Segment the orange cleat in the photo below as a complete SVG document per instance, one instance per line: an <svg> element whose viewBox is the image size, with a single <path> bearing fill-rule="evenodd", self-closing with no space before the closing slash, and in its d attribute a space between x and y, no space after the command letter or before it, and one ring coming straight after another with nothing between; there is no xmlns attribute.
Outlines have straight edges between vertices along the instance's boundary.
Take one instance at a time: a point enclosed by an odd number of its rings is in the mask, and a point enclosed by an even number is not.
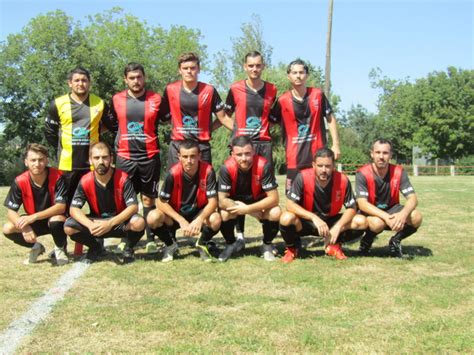
<svg viewBox="0 0 474 355"><path fill-rule="evenodd" d="M282 262L287 263L293 262L294 260L297 256L297 249L294 247L287 247L285 251L285 254L282 259Z"/></svg>
<svg viewBox="0 0 474 355"><path fill-rule="evenodd" d="M347 259L347 258L343 252L341 246L341 244L330 244L325 248L326 255L330 256L334 256L336 259L341 260Z"/></svg>

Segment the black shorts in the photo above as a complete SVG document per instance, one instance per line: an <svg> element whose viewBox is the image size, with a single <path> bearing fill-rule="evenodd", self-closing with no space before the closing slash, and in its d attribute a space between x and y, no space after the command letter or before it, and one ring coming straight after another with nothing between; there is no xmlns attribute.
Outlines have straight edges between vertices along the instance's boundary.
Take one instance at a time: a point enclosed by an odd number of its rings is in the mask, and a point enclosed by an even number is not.
<svg viewBox="0 0 474 355"><path fill-rule="evenodd" d="M400 212L404 207L404 206L400 204L396 204L391 207L387 209L383 209L383 211L387 212L390 216L391 215L395 213ZM358 211L357 213L365 216L369 216L369 215L359 210Z"/></svg>
<svg viewBox="0 0 474 355"><path fill-rule="evenodd" d="M271 141L252 141L252 144L254 148L256 154L257 154L263 157L274 166L273 158L272 153L272 145Z"/></svg>
<svg viewBox="0 0 474 355"><path fill-rule="evenodd" d="M117 156L116 163L116 167L126 172L129 176L133 184L136 193L141 193L151 198L157 198L158 194L158 187L160 175L161 163L159 154L157 154L148 160L142 161L132 161L119 156Z"/></svg>
<svg viewBox="0 0 474 355"><path fill-rule="evenodd" d="M175 164L179 161L178 158L179 149L180 141L171 141L169 145L168 156L168 170ZM209 163L212 164L212 160L210 143L206 142L198 142L199 146L201 155L201 160Z"/></svg>
<svg viewBox="0 0 474 355"><path fill-rule="evenodd" d="M300 236L304 236L311 235L317 236L319 235L318 230L312 221L304 219L301 218L302 228L297 234ZM323 219L330 229L333 225L337 223L337 222L342 216L342 214L336 214L338 215L331 217L326 218L328 219Z"/></svg>
<svg viewBox="0 0 474 355"><path fill-rule="evenodd" d="M202 210L203 209L199 209L195 211L188 215L181 214L182 218L183 217L190 223L197 217ZM179 223L174 220L173 219L173 223L171 226L167 226L170 230L175 231L179 229L180 227Z"/></svg>
<svg viewBox="0 0 474 355"><path fill-rule="evenodd" d="M70 206L72 200L78 185L81 178L91 170L84 169L84 170L62 171L62 176L63 176L67 191L67 206Z"/></svg>
<svg viewBox="0 0 474 355"><path fill-rule="evenodd" d="M290 189L293 181L296 177L300 170L296 169L287 169L285 188L285 193L287 193Z"/></svg>
<svg viewBox="0 0 474 355"><path fill-rule="evenodd" d="M119 238L126 237L127 233L126 231L126 227L130 220L128 220L115 226L107 233L99 237L102 238ZM89 232L89 229L85 226L81 224L73 218L69 217L66 221L64 225L65 227L69 227L83 232ZM97 218L90 216L88 218L99 220L103 218ZM134 214L131 218L138 216L139 217L144 218L138 214Z"/></svg>
<svg viewBox="0 0 474 355"><path fill-rule="evenodd" d="M51 232L50 228L48 224L48 219L41 219L43 220L38 220L34 222L31 224L30 225L34 232L37 236L43 236L41 235L51 234Z"/></svg>

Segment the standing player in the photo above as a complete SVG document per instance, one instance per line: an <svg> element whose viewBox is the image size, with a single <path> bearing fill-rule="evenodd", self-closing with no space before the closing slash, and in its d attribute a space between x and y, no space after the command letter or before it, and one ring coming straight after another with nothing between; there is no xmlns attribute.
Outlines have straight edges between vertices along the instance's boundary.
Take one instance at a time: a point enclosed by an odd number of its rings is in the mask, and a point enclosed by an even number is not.
<svg viewBox="0 0 474 355"><path fill-rule="evenodd" d="M210 163L212 162L210 145L211 133L214 128L218 127L218 121L212 122L212 112L216 115L221 124L230 130L232 129L232 120L226 117L224 110L224 104L221 99L215 88L210 85L198 81L198 75L200 71L200 64L199 57L193 53L184 53L179 57L178 64L179 72L183 80L181 80L168 84L163 94L162 107L160 113L164 120L171 120L172 127L171 136L171 142L169 146L168 169L178 162L178 156L180 143L186 139L191 139L199 143L199 147L201 152L201 159Z"/></svg>
<svg viewBox="0 0 474 355"><path fill-rule="evenodd" d="M349 180L345 175L334 170L335 166L335 159L333 151L327 148L321 148L316 152L311 168L300 171L294 180L290 189L287 193L287 211L282 214L280 221L280 230L286 245L286 253L282 260L286 263L292 262L297 256L298 252L297 248L299 236L310 235L318 235L324 238L325 250L326 254L337 259L346 259L341 247L341 243L361 237L367 227L367 222L364 216L356 214L356 204ZM344 204L346 210L341 215L340 210Z"/></svg>
<svg viewBox="0 0 474 355"><path fill-rule="evenodd" d="M124 70L124 80L128 89L114 95L110 107L110 118L114 125L114 132L118 132L115 142L115 147L117 155L116 167L128 174L133 183L136 192L142 194L143 212L145 219L150 211L155 208L155 200L157 193L161 165L160 160L158 138L158 115L161 98L159 94L145 89L145 71L142 65L137 63L128 63ZM147 226L146 230L147 240L146 249L148 253L156 253L157 249L153 235ZM119 250L126 246L123 241L119 246Z"/></svg>
<svg viewBox="0 0 474 355"><path fill-rule="evenodd" d="M238 136L249 136L252 140L252 144L256 154L262 156L271 164L273 163L269 116L277 94L277 90L276 86L268 82L263 81L261 77L265 66L262 55L257 51L252 51L245 55L243 68L247 75L247 79L239 81L231 85L226 101L226 113L229 117L234 114L232 138ZM245 215L237 216L236 230L240 247L244 247L244 229Z"/></svg>
<svg viewBox="0 0 474 355"><path fill-rule="evenodd" d="M278 223L281 213L276 180L273 171L273 165L261 156L255 154L251 139L246 136L233 137L231 144L232 151L231 155L221 167L218 186L219 194L219 207L222 220L221 231L226 241L227 245L225 249L219 256L219 261L226 261L234 252L238 251L239 246L234 235L234 226L237 217L248 214L254 216L262 223L263 235L262 253L265 260L274 262L275 258L272 242L278 232Z"/></svg>
<svg viewBox="0 0 474 355"><path fill-rule="evenodd" d="M138 210L137 198L131 182L125 172L111 167L112 161L112 155L110 147L104 142L93 143L90 152L90 162L95 169L82 177L74 195L70 210L71 217L66 220L65 231L73 240L89 247L85 260L90 263L96 261L103 252L102 244L96 239L112 237L124 237L126 241L126 246L123 251L124 262L130 262L134 260L134 253L133 248L143 235L145 224L144 218L137 214ZM81 209L87 201L90 208L90 214L86 215Z"/></svg>
<svg viewBox="0 0 474 355"><path fill-rule="evenodd" d="M389 249L391 257L404 258L400 242L416 232L422 221L421 213L416 209L417 203L417 196L410 182L407 174L400 165L393 165L389 163L392 156L392 145L389 140L379 139L374 142L371 152L372 163L366 165L359 169L356 175L356 197L359 208L367 217L369 229L361 240L359 253L366 256L369 252L376 235L387 229L397 232L389 241ZM405 207L399 203L399 195L401 191L406 199Z"/></svg>
<svg viewBox="0 0 474 355"><path fill-rule="evenodd" d="M108 110L102 99L95 95L89 93L91 84L90 72L81 67L77 67L68 73L68 85L72 92L55 99L51 102L48 116L45 122L45 135L48 143L58 151L58 169L62 171L66 182L68 205L71 201L80 178L90 170L90 165L88 159L90 145L99 141L100 125L103 114Z"/></svg>
<svg viewBox="0 0 474 355"><path fill-rule="evenodd" d="M48 168L48 153L46 147L35 143L27 145L24 163L28 170L16 177L3 204L7 209L7 221L3 227L3 232L6 237L17 244L31 249L29 257L24 263L28 264L35 263L39 255L45 251L44 246L37 241L37 237L47 234L52 234L55 243L54 254L58 265L63 265L69 262L65 252L66 242L66 235L63 229L65 218L64 214L66 210L66 187L59 171L53 168ZM26 215L19 216L18 210L23 203Z"/></svg>
<svg viewBox="0 0 474 355"><path fill-rule="evenodd" d="M208 243L219 230L221 223L221 219L217 210L217 193L215 172L210 164L200 160L199 144L192 140L186 140L180 143L178 156L179 162L173 166L165 178L160 193L157 208L149 213L147 221L153 231L166 245L162 262L171 262L178 247L175 236L176 231L180 227L185 237L201 235L196 243L202 261L213 261L208 248Z"/></svg>
<svg viewBox="0 0 474 355"><path fill-rule="evenodd" d="M332 149L336 160L340 157L339 138L335 118L328 100L320 89L305 86L309 75L309 69L304 61L298 59L293 61L288 65L287 72L292 89L280 96L274 108L272 116L275 121L281 123L286 149L287 172L286 191L290 188L295 177L299 170L311 167L312 158L317 150L327 146L326 132L324 118L326 118L333 143Z"/></svg>

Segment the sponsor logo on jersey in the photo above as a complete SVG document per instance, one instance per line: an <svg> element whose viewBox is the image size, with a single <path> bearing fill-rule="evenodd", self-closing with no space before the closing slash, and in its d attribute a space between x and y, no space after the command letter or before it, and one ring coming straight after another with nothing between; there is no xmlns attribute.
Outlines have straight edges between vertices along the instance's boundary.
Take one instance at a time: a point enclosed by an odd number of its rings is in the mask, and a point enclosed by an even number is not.
<svg viewBox="0 0 474 355"><path fill-rule="evenodd" d="M301 124L299 125L298 126L298 135L299 137L303 137L307 135L309 131L309 125L305 124Z"/></svg>
<svg viewBox="0 0 474 355"><path fill-rule="evenodd" d="M194 117L186 115L182 119L183 126L187 128L196 128L198 124L197 120Z"/></svg>
<svg viewBox="0 0 474 355"><path fill-rule="evenodd" d="M101 212L101 217L104 218L110 218L114 216L114 213L110 212L103 212L102 214Z"/></svg>
<svg viewBox="0 0 474 355"><path fill-rule="evenodd" d="M258 129L261 127L262 123L261 118L255 116L251 116L246 119L246 127L250 129Z"/></svg>
<svg viewBox="0 0 474 355"><path fill-rule="evenodd" d="M144 123L143 121L141 122L129 122L127 125L127 131L133 134L143 134L143 129Z"/></svg>
<svg viewBox="0 0 474 355"><path fill-rule="evenodd" d="M377 204L377 206L376 207L380 209L385 209L389 206L386 204Z"/></svg>
<svg viewBox="0 0 474 355"><path fill-rule="evenodd" d="M194 205L184 205L180 208L180 212L183 214L191 214L194 210L195 209Z"/></svg>
<svg viewBox="0 0 474 355"><path fill-rule="evenodd" d="M75 138L79 139L88 137L90 131L87 128L83 127L77 127L72 130L73 139L74 138Z"/></svg>

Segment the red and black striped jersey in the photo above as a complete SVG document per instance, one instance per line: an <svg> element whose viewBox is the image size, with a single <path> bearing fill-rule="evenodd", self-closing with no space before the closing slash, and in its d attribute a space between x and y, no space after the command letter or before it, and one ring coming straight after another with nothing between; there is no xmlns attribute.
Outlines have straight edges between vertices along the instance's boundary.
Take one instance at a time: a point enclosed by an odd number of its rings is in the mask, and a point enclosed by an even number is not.
<svg viewBox="0 0 474 355"><path fill-rule="evenodd" d="M183 88L182 81L176 81L176 82L168 84L164 91L162 103L160 110L160 115L164 121L171 119L172 128L171 135L171 140L175 141L179 141L187 139L192 139L199 142L208 142L211 138L211 134L212 114L223 110L224 104L221 99L215 88L208 84L199 82L195 89L189 92Z"/></svg>
<svg viewBox="0 0 474 355"><path fill-rule="evenodd" d="M114 132L117 132L115 143L115 147L117 155L125 159L139 161L147 160L159 153L158 128L158 118L161 101L161 95L152 91L147 91L140 97L136 98L128 94L127 89L113 96L109 113L109 120L114 123Z"/></svg>
<svg viewBox="0 0 474 355"><path fill-rule="evenodd" d="M234 127L232 137L239 136L248 136L254 141L271 141L269 119L271 108L275 101L277 93L277 89L275 85L265 82L263 87L257 91L253 90L246 84L246 80L242 80L233 84L230 89L226 101L226 112L230 115L235 112Z"/></svg>
<svg viewBox="0 0 474 355"><path fill-rule="evenodd" d="M302 101L297 100L289 91L280 96L272 112L272 120L281 124L283 137L285 141L287 166L288 169L301 169L311 167L312 158L317 150L327 145L326 132L324 120L332 111L330 104L322 91L316 88L307 88L307 93Z"/></svg>

